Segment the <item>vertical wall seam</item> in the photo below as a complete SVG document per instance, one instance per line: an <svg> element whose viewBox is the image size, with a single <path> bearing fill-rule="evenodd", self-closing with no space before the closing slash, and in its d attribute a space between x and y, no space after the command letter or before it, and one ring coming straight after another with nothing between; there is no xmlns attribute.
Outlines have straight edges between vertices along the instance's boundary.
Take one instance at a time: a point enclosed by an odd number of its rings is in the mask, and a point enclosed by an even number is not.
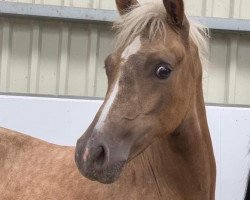
<svg viewBox="0 0 250 200"><path fill-rule="evenodd" d="M28 62L28 70L27 85L27 93L31 93L31 79L32 75L31 77L32 73L31 75L32 65L32 57L33 47L32 49L33 45L33 39L34 35L33 28L33 21L31 21L30 26L30 32L29 47L29 53L28 57L29 55Z"/></svg>
<svg viewBox="0 0 250 200"><path fill-rule="evenodd" d="M1 81L2 75L1 77L2 69L1 71L2 67L2 60L3 46L3 30L4 22L3 18L0 18L0 25L2 29L2 37L0 38L1 42L0 53L0 92L1 90Z"/></svg>
<svg viewBox="0 0 250 200"><path fill-rule="evenodd" d="M206 9L207 5L206 4L206 0L202 0L202 16L206 16Z"/></svg>
<svg viewBox="0 0 250 200"><path fill-rule="evenodd" d="M72 0L63 0L62 6L68 6L73 7Z"/></svg>
<svg viewBox="0 0 250 200"><path fill-rule="evenodd" d="M89 25L89 31L90 37L88 46L89 52L88 59L87 78L87 92L84 94L87 94L87 96L94 96L95 86L96 69L97 61L98 42L98 30L97 25ZM93 0L92 5L93 8L99 8L100 6L100 0Z"/></svg>
<svg viewBox="0 0 250 200"><path fill-rule="evenodd" d="M234 8L235 4L235 0L230 0L230 4L229 17L232 18L233 18L235 13Z"/></svg>
<svg viewBox="0 0 250 200"><path fill-rule="evenodd" d="M100 55L99 48L100 50L100 31L98 31L97 36L97 48L96 57L95 70L95 74L94 89L94 96L97 96L97 80L98 82L97 78L98 74L98 69L99 65L98 67L98 62Z"/></svg>
<svg viewBox="0 0 250 200"><path fill-rule="evenodd" d="M71 38L71 34L70 36L71 30L70 32L69 24L67 24L67 36L66 34L67 41L65 50L66 52L65 51L66 55L65 54L66 58L65 69L64 86L64 95L66 95L67 79L68 79L69 67L69 58L70 50L71 40L70 42Z"/></svg>
<svg viewBox="0 0 250 200"><path fill-rule="evenodd" d="M213 15L213 11L212 13L213 9L213 0L206 0L204 4L205 4L205 16L212 17Z"/></svg>
<svg viewBox="0 0 250 200"><path fill-rule="evenodd" d="M239 10L240 8L239 14L239 18L242 18L242 0L240 0Z"/></svg>
<svg viewBox="0 0 250 200"><path fill-rule="evenodd" d="M231 58L231 46L230 37L227 38L227 43L226 52L227 50L226 56L227 54L226 63L226 76L225 81L224 96L224 102L222 103L227 103L229 100L229 85L230 79L229 81L230 73L230 68L231 62L230 64Z"/></svg>
<svg viewBox="0 0 250 200"><path fill-rule="evenodd" d="M235 102L235 96L236 82L236 78L238 59L238 35L232 35L230 38L229 42L230 44L230 51L228 57L228 63L229 61L228 70L228 80L227 95L227 99L226 103L234 104Z"/></svg>
<svg viewBox="0 0 250 200"><path fill-rule="evenodd" d="M11 64L12 60L11 60L13 48L12 46L13 40L13 22L11 23L9 23L9 42L8 40L9 44L9 51L7 59L7 74L6 89L7 92L10 92L10 85L11 73L10 75L11 69Z"/></svg>
<svg viewBox="0 0 250 200"><path fill-rule="evenodd" d="M101 0L92 0L92 8L96 8L97 9L102 7L100 7L101 5Z"/></svg>
<svg viewBox="0 0 250 200"><path fill-rule="evenodd" d="M62 59L61 57L63 56L62 53L63 55L62 48L62 44L63 40L62 39L63 35L62 37L63 33L63 26L61 21L59 28L60 26L59 30L60 28L59 37L59 42L57 52L58 50L57 55L57 63L56 78L56 94L59 95L60 85L60 75L61 77L60 71Z"/></svg>
<svg viewBox="0 0 250 200"><path fill-rule="evenodd" d="M3 20L2 41L2 46L1 63L1 74L0 91L3 92L7 92L7 76L8 64L9 50L9 46L10 28L10 22L5 17Z"/></svg>
<svg viewBox="0 0 250 200"><path fill-rule="evenodd" d="M237 84L237 72L239 61L239 44L241 36L239 33L237 36L237 40L236 55L235 53L236 57L236 61L235 59L236 64L235 71L235 81L234 88L233 93L234 91L233 95L234 93L234 103L236 103L236 98L237 92L236 94Z"/></svg>
<svg viewBox="0 0 250 200"><path fill-rule="evenodd" d="M68 61L68 55L69 37L69 33L68 24L62 23L61 26L60 42L59 46L60 50L59 59L60 59L58 63L59 63L59 71L58 75L59 75L57 84L58 86L58 94L61 95L65 95L66 91L66 77Z"/></svg>
<svg viewBox="0 0 250 200"><path fill-rule="evenodd" d="M72 36L72 28L73 27L69 26L68 42L68 55L67 64L66 73L65 88L65 95L68 95L69 93L69 70L71 58L70 54L72 46L71 38Z"/></svg>
<svg viewBox="0 0 250 200"><path fill-rule="evenodd" d="M31 25L32 26L31 35L31 42L30 49L31 47L30 58L30 63L29 70L30 68L29 86L29 93L33 93L32 94L36 93L37 85L37 79L39 60L39 46L40 28L40 23L38 22L33 21Z"/></svg>
<svg viewBox="0 0 250 200"><path fill-rule="evenodd" d="M231 17L236 18L240 18L241 14L241 2L243 1L239 0L234 0L234 4L232 5L233 7L232 6L233 12L233 16Z"/></svg>
<svg viewBox="0 0 250 200"><path fill-rule="evenodd" d="M87 77L87 93L86 91L87 96L94 96L94 92L95 76L96 72L95 68L97 60L96 59L96 52L98 51L97 47L98 33L97 25L89 25L89 42L88 46L89 51L88 60Z"/></svg>
<svg viewBox="0 0 250 200"><path fill-rule="evenodd" d="M33 3L38 4L43 4L44 3L43 0L33 0Z"/></svg>
<svg viewBox="0 0 250 200"><path fill-rule="evenodd" d="M209 95L209 84L210 80L209 75L209 66L207 66L206 70L205 68L207 76L206 79L207 77L206 84L207 86L205 94L206 94L205 99L207 101L208 101ZM208 56L209 60L208 64L211 65L211 61L210 63L211 59L211 39L210 37L209 48L209 55ZM204 71L204 68L203 69Z"/></svg>
<svg viewBox="0 0 250 200"><path fill-rule="evenodd" d="M37 67L36 82L36 93L39 93L40 83L40 78L41 62L41 57L42 45L42 41L43 27L44 26L40 25L39 37L38 46L38 62Z"/></svg>
<svg viewBox="0 0 250 200"><path fill-rule="evenodd" d="M87 26L88 30L88 34L87 47L88 51L87 52L87 60L86 73L84 79L86 81L84 94L88 95L87 94L88 92L89 78L88 73L89 75L89 68L90 58L91 54L89 50L91 47L91 32L90 28L91 29L90 25Z"/></svg>
<svg viewBox="0 0 250 200"><path fill-rule="evenodd" d="M212 18L214 15L213 11L214 9L214 0L212 0L211 15Z"/></svg>

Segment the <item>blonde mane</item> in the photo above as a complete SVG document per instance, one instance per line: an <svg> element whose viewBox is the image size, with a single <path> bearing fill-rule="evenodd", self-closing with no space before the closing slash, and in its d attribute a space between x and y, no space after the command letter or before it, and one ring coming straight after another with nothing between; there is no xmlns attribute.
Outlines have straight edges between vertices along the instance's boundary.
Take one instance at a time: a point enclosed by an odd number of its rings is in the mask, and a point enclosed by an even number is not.
<svg viewBox="0 0 250 200"><path fill-rule="evenodd" d="M128 46L131 42L147 28L149 28L149 39L153 41L155 37L160 35L164 40L167 36L167 26L166 17L167 13L165 8L161 2L153 1L151 2L141 3L138 5L132 7L130 11L126 14L121 16L114 24L113 28L114 28L116 32L115 43L115 48L116 50L122 47ZM189 19L190 27L190 37L194 43L195 43L199 50L200 58L203 64L207 63L206 62L208 51L208 43L209 33L207 28L197 23L196 23Z"/></svg>

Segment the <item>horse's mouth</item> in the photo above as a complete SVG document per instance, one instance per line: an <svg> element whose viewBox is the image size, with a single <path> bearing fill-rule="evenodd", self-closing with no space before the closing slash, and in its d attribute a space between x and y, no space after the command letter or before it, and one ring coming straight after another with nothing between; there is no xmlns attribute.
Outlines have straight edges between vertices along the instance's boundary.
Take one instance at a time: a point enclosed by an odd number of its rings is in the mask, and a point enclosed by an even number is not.
<svg viewBox="0 0 250 200"><path fill-rule="evenodd" d="M114 162L111 164L104 165L101 167L97 165L91 163L91 164L84 163L80 163L77 161L76 161L78 169L82 175L90 180L95 181L97 181L103 184L111 184L115 182L119 177L125 164L126 164L126 161L120 161Z"/></svg>

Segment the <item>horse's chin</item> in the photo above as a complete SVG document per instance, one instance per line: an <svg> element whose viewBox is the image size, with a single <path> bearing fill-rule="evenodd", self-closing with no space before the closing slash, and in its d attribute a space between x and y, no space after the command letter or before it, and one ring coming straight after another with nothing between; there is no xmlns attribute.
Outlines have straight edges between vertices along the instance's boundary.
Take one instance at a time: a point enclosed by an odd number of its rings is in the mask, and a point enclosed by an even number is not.
<svg viewBox="0 0 250 200"><path fill-rule="evenodd" d="M92 181L96 181L103 184L111 184L117 181L119 178L124 166L126 163L126 161L121 161L114 164L109 165L103 168L96 168L92 166L90 166L80 167L84 165L77 166L81 174L88 179Z"/></svg>

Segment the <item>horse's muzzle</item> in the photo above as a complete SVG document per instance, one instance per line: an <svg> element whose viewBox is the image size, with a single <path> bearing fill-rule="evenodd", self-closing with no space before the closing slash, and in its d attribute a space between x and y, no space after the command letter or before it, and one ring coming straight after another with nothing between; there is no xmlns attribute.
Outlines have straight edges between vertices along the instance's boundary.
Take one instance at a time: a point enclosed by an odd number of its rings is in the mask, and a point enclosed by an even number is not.
<svg viewBox="0 0 250 200"><path fill-rule="evenodd" d="M91 180L97 181L106 184L111 184L117 180L128 157L127 151L122 148L111 146L106 142L102 141L99 139L90 138L86 143L80 138L77 143L75 154L75 160L78 168L82 175Z"/></svg>

